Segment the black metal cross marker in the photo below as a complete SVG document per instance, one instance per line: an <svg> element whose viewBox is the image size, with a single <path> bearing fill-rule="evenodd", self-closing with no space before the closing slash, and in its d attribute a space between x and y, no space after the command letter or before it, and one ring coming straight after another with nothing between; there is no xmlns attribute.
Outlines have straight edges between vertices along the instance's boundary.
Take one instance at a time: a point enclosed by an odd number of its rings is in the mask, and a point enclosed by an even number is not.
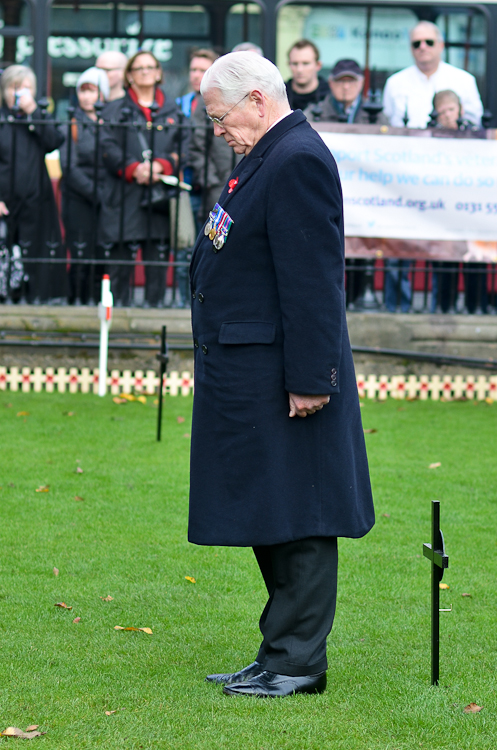
<svg viewBox="0 0 497 750"><path fill-rule="evenodd" d="M432 611L431 628L431 681L432 685L437 685L439 681L439 614L440 610L439 605L439 584L443 577L444 569L448 568L449 560L448 556L445 552L445 547L443 534L440 528L440 501L432 501L432 527L431 544L423 544L423 554L432 562L431 577L431 607Z"/></svg>
<svg viewBox="0 0 497 750"><path fill-rule="evenodd" d="M161 440L162 413L163 397L163 384L164 376L168 362L168 352L166 330L166 326L162 326L161 337L161 347L160 351L156 356L160 364L159 373L158 405L157 439L157 442Z"/></svg>

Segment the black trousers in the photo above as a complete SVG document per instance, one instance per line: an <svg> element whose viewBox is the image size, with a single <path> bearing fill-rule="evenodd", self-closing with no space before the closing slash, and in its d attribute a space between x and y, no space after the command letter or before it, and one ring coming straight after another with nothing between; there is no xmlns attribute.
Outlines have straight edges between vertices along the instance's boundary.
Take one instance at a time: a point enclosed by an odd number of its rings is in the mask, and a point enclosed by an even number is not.
<svg viewBox="0 0 497 750"><path fill-rule="evenodd" d="M259 622L263 640L256 660L264 666L265 670L281 674L296 676L315 674L327 670L326 640L332 628L336 605L338 552L336 537L314 537L272 546L258 546L253 549L267 588L269 597Z"/></svg>

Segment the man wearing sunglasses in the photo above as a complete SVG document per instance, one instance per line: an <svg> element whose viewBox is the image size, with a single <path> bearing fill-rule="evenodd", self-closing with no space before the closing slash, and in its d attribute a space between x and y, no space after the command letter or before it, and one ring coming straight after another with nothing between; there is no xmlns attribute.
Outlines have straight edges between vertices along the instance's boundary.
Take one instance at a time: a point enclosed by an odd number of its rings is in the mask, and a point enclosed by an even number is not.
<svg viewBox="0 0 497 750"><path fill-rule="evenodd" d="M467 118L471 123L480 126L483 109L475 78L468 72L442 61L444 43L441 32L435 24L423 20L413 28L410 34L410 42L415 64L396 73L387 79L383 97L384 112L392 126L400 127L423 128L427 126L433 106L433 97L439 91L450 89L459 96Z"/></svg>

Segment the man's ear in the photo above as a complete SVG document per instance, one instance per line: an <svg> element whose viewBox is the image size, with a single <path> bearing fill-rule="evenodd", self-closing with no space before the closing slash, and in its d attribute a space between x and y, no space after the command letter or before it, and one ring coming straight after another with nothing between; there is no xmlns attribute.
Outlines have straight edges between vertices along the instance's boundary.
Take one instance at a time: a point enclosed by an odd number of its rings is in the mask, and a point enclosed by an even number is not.
<svg viewBox="0 0 497 750"><path fill-rule="evenodd" d="M316 65L317 67L317 72L319 72L322 68L322 61L317 61Z"/></svg>
<svg viewBox="0 0 497 750"><path fill-rule="evenodd" d="M259 90L253 90L250 94L250 101L254 102L258 110L259 117L264 117L266 110L266 103L264 95Z"/></svg>

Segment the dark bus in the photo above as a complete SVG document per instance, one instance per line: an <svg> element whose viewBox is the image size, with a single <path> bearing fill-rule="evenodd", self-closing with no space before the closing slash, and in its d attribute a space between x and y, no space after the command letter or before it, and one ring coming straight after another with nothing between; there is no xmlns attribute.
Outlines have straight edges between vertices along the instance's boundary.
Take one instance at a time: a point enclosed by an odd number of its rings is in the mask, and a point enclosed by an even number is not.
<svg viewBox="0 0 497 750"><path fill-rule="evenodd" d="M110 49L120 50L129 56L140 48L153 51L166 71L166 91L173 97L186 91L189 54L194 47L213 46L220 52L228 51L239 42L250 41L262 46L266 56L275 61L285 78L289 77L286 52L293 42L303 37L313 40L321 51L324 74L342 57L353 58L366 69L374 72L375 86L381 89L387 76L412 63L408 38L409 29L420 19L433 21L442 29L446 42L445 60L470 72L476 77L484 105L493 115L490 125L497 126L497 45L490 40L497 39L497 2L482 3L443 1L433 4L387 0L372 2L323 2L298 3L285 0L262 0L258 3L238 3L231 0L180 0L173 4L150 0L143 2L100 2L94 0L0 0L0 57L5 65L13 62L29 64L34 68L39 80L39 95L46 94L55 100L57 114L63 114L79 74L93 63L100 52Z"/></svg>

